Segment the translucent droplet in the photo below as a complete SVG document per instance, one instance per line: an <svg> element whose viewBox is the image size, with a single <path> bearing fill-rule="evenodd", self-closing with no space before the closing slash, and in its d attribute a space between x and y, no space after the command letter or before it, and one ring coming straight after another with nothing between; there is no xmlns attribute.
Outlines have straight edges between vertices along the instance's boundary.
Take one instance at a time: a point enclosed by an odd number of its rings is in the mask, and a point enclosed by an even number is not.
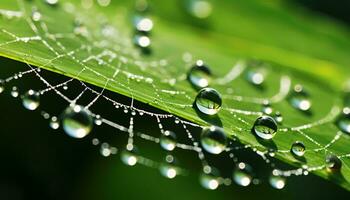
<svg viewBox="0 0 350 200"><path fill-rule="evenodd" d="M209 68L205 65L204 64L202 60L198 60L195 65L191 68L188 74L188 79L192 85L193 85L197 88L204 88L209 86L211 80L211 76L212 74Z"/></svg>
<svg viewBox="0 0 350 200"><path fill-rule="evenodd" d="M255 122L253 128L253 132L259 137L267 140L272 139L275 135L277 131L277 124L275 120L272 117L268 116L260 116Z"/></svg>
<svg viewBox="0 0 350 200"><path fill-rule="evenodd" d="M223 129L215 126L211 126L211 127L204 128L201 135L201 143L204 149L208 152L214 154L219 154L223 151L224 151L227 145L227 138L225 133Z"/></svg>
<svg viewBox="0 0 350 200"><path fill-rule="evenodd" d="M272 187L276 189L282 189L284 188L286 183L286 179L283 177L279 176L271 175L269 179L269 182Z"/></svg>
<svg viewBox="0 0 350 200"><path fill-rule="evenodd" d="M267 101L263 103L262 113L263 111L263 113L268 115L272 114L273 110L269 102Z"/></svg>
<svg viewBox="0 0 350 200"><path fill-rule="evenodd" d="M102 124L102 120L100 115L96 115L95 118L94 123L95 121L95 124L99 126L100 125Z"/></svg>
<svg viewBox="0 0 350 200"><path fill-rule="evenodd" d="M265 77L263 73L259 71L250 71L248 72L246 77L248 82L256 86L258 86L262 85L265 79Z"/></svg>
<svg viewBox="0 0 350 200"><path fill-rule="evenodd" d="M122 151L121 155L121 159L123 163L129 166L133 166L136 165L138 161L138 157L136 153L134 152L136 152L135 148L132 150L126 150Z"/></svg>
<svg viewBox="0 0 350 200"><path fill-rule="evenodd" d="M340 170L341 169L342 163L340 159L335 155L331 154L326 157L326 162L325 160L327 169L329 172L336 172Z"/></svg>
<svg viewBox="0 0 350 200"><path fill-rule="evenodd" d="M62 116L62 125L65 132L70 136L76 138L82 138L89 134L92 129L93 124L93 120L90 114L83 106L77 105L72 105L68 107L67 107L63 113Z"/></svg>
<svg viewBox="0 0 350 200"><path fill-rule="evenodd" d="M164 131L164 132L160 138L160 144L162 148L168 151L173 151L176 146L176 136L174 132L170 131L166 130L168 131Z"/></svg>
<svg viewBox="0 0 350 200"><path fill-rule="evenodd" d="M17 87L15 85L13 88L12 86L11 95L12 97L17 98L19 96L19 92Z"/></svg>
<svg viewBox="0 0 350 200"><path fill-rule="evenodd" d="M312 104L309 98L309 94L304 90L303 86L298 84L297 86L296 84L292 93L289 97L289 101L292 106L297 109L302 111L306 111L310 110Z"/></svg>
<svg viewBox="0 0 350 200"><path fill-rule="evenodd" d="M206 0L190 0L188 5L187 7L188 11L192 16L200 19L204 19L209 17L211 15L212 11L212 4Z"/></svg>
<svg viewBox="0 0 350 200"><path fill-rule="evenodd" d="M0 94L4 91L5 87L4 84L5 86L5 82L4 81L0 79Z"/></svg>
<svg viewBox="0 0 350 200"><path fill-rule="evenodd" d="M233 173L233 179L238 185L242 186L246 186L250 185L251 182L253 178L252 173L252 168L248 164L241 162L240 162L237 166Z"/></svg>
<svg viewBox="0 0 350 200"><path fill-rule="evenodd" d="M32 17L31 15L33 21L35 21L36 22L41 20L42 16L42 15L37 9L33 9L32 13Z"/></svg>
<svg viewBox="0 0 350 200"><path fill-rule="evenodd" d="M51 117L49 124L49 125L51 128L56 130L57 129L61 126L60 125L56 116L52 116L54 117Z"/></svg>
<svg viewBox="0 0 350 200"><path fill-rule="evenodd" d="M40 97L39 93L33 90L28 90L22 97L22 103L25 108L29 110L33 110L37 109L40 104Z"/></svg>
<svg viewBox="0 0 350 200"><path fill-rule="evenodd" d="M336 125L337 125L339 129L345 133L350 134L350 109L349 107L345 107L342 112L342 114L338 117L336 121Z"/></svg>
<svg viewBox="0 0 350 200"><path fill-rule="evenodd" d="M175 158L171 155L167 155L165 160L166 161L162 163L159 168L161 174L165 177L171 179L175 178L179 171L179 169L176 165L175 162Z"/></svg>
<svg viewBox="0 0 350 200"><path fill-rule="evenodd" d="M302 143L304 142L297 141L293 143L291 148L291 152L295 155L300 157L304 155L306 148L304 144Z"/></svg>
<svg viewBox="0 0 350 200"><path fill-rule="evenodd" d="M201 112L208 115L213 115L217 114L220 109L222 104L222 100L221 96L215 89L209 88L204 88L200 90L196 98L195 102L196 106L200 112Z"/></svg>
<svg viewBox="0 0 350 200"><path fill-rule="evenodd" d="M111 151L110 147L108 143L102 143L100 147L100 152L102 156L107 157L111 155Z"/></svg>
<svg viewBox="0 0 350 200"><path fill-rule="evenodd" d="M150 47L151 43L151 41L149 37L144 35L135 35L134 40L135 45L142 48L146 48Z"/></svg>
<svg viewBox="0 0 350 200"><path fill-rule="evenodd" d="M275 121L280 124L283 122L283 117L281 113L277 111L274 116Z"/></svg>
<svg viewBox="0 0 350 200"><path fill-rule="evenodd" d="M145 33L150 32L153 28L153 22L150 18L142 17L136 16L138 17L135 17L134 21L136 30L140 32L144 32Z"/></svg>
<svg viewBox="0 0 350 200"><path fill-rule="evenodd" d="M202 186L203 187L210 190L214 190L217 189L220 184L220 179L217 171L211 168L209 170L205 170L204 168L204 172L202 172L199 178L200 183Z"/></svg>
<svg viewBox="0 0 350 200"><path fill-rule="evenodd" d="M45 0L45 2L49 5L54 6L58 4L58 0Z"/></svg>

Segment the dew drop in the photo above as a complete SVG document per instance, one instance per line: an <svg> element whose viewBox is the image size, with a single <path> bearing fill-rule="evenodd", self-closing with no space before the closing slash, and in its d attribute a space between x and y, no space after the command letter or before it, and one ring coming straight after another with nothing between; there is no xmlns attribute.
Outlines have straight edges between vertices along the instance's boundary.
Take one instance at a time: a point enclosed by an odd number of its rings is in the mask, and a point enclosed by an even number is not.
<svg viewBox="0 0 350 200"><path fill-rule="evenodd" d="M283 177L279 176L271 175L269 179L269 182L272 187L276 189L282 189L284 188L286 183L286 179Z"/></svg>
<svg viewBox="0 0 350 200"><path fill-rule="evenodd" d="M39 93L33 90L28 90L22 97L22 103L25 108L29 110L33 110L37 109L40 104L40 97Z"/></svg>
<svg viewBox="0 0 350 200"><path fill-rule="evenodd" d="M269 102L267 101L266 100L263 104L262 111L263 113L268 115L272 114L273 110Z"/></svg>
<svg viewBox="0 0 350 200"><path fill-rule="evenodd" d="M264 83L265 79L265 77L263 73L259 71L249 71L247 74L246 78L248 82L256 86L260 86Z"/></svg>
<svg viewBox="0 0 350 200"><path fill-rule="evenodd" d="M204 168L204 172L202 172L199 178L200 184L206 189L213 190L217 189L220 184L218 172L215 170L211 168L209 169L211 170L206 170L206 172Z"/></svg>
<svg viewBox="0 0 350 200"><path fill-rule="evenodd" d="M15 86L13 86L11 92L11 96L15 98L17 98L19 96L19 92L17 87Z"/></svg>
<svg viewBox="0 0 350 200"><path fill-rule="evenodd" d="M92 129L93 124L93 120L88 110L86 110L83 106L77 105L70 105L72 106L67 107L63 113L62 116L62 125L65 132L70 136L76 138L82 138L89 134Z"/></svg>
<svg viewBox="0 0 350 200"><path fill-rule="evenodd" d="M95 118L94 123L95 121L95 124L99 126L100 125L102 124L102 120L100 115L96 115Z"/></svg>
<svg viewBox="0 0 350 200"><path fill-rule="evenodd" d="M42 15L37 9L33 9L31 17L33 21L37 22L41 20L42 16Z"/></svg>
<svg viewBox="0 0 350 200"><path fill-rule="evenodd" d="M275 135L277 131L277 124L275 120L272 117L264 115L264 116L259 117L255 122L253 128L253 132L259 137L266 140L272 139Z"/></svg>
<svg viewBox="0 0 350 200"><path fill-rule="evenodd" d="M132 148L134 149L128 150L123 150L121 154L121 159L123 163L129 166L133 166L137 164L138 160L138 158L135 147Z"/></svg>
<svg viewBox="0 0 350 200"><path fill-rule="evenodd" d="M251 166L245 163L241 162L237 165L237 166L233 173L233 179L238 185L242 186L246 186L250 185L251 182L253 178L252 175L252 170Z"/></svg>
<svg viewBox="0 0 350 200"><path fill-rule="evenodd" d="M336 121L336 125L337 125L339 129L345 133L350 134L350 109L349 107L345 107L342 112L340 116L338 117Z"/></svg>
<svg viewBox="0 0 350 200"><path fill-rule="evenodd" d="M336 172L340 170L341 169L342 163L341 161L336 155L330 154L331 155L327 155L326 160L325 159L327 170L330 172Z"/></svg>
<svg viewBox="0 0 350 200"><path fill-rule="evenodd" d="M100 147L100 154L105 157L107 157L111 155L111 151L110 147L108 143L102 143Z"/></svg>
<svg viewBox="0 0 350 200"><path fill-rule="evenodd" d="M135 35L134 40L134 44L139 47L144 48L146 48L150 47L151 43L151 41L149 37L144 35Z"/></svg>
<svg viewBox="0 0 350 200"><path fill-rule="evenodd" d="M58 0L45 0L46 3L51 6L56 6L58 4Z"/></svg>
<svg viewBox="0 0 350 200"><path fill-rule="evenodd" d="M210 85L211 77L212 74L209 67L208 67L204 64L202 60L197 60L195 64L190 70L188 74L188 79L192 85L196 87L197 88L204 88Z"/></svg>
<svg viewBox="0 0 350 200"><path fill-rule="evenodd" d="M200 140L203 147L207 152L214 154L219 154L223 151L225 150L227 143L227 138L225 133L223 129L215 126L211 126L211 127L204 128L201 135L201 139Z"/></svg>
<svg viewBox="0 0 350 200"><path fill-rule="evenodd" d="M309 94L305 91L302 85L298 84L297 85L296 84L292 93L289 97L289 101L292 106L297 109L303 111L309 111L312 105L312 104L309 98Z"/></svg>
<svg viewBox="0 0 350 200"><path fill-rule="evenodd" d="M203 19L207 18L211 15L212 11L213 8L211 3L206 0L190 0L187 6L187 9L190 14L194 17L201 19Z"/></svg>
<svg viewBox="0 0 350 200"><path fill-rule="evenodd" d="M297 141L293 143L291 148L291 152L296 156L300 157L304 155L306 148L304 144L302 143L304 142Z"/></svg>
<svg viewBox="0 0 350 200"><path fill-rule="evenodd" d="M55 130L59 128L60 126L59 121L58 123L58 118L56 116L52 116L54 117L51 117L49 124L50 127Z"/></svg>
<svg viewBox="0 0 350 200"><path fill-rule="evenodd" d="M150 18L142 17L137 16L136 18L135 16L134 23L135 27L137 31L144 33L146 33L150 32L153 28L153 22Z"/></svg>
<svg viewBox="0 0 350 200"><path fill-rule="evenodd" d="M5 90L5 86L3 85L5 85L4 80L1 80L0 78L0 94Z"/></svg>
<svg viewBox="0 0 350 200"><path fill-rule="evenodd" d="M195 102L196 106L200 112L201 112L208 115L213 115L217 114L220 109L222 104L222 100L221 96L215 89L209 88L205 88L201 89L196 97Z"/></svg>
<svg viewBox="0 0 350 200"><path fill-rule="evenodd" d="M274 116L275 121L280 124L283 122L283 117L281 113L277 111Z"/></svg>
<svg viewBox="0 0 350 200"><path fill-rule="evenodd" d="M172 179L176 177L179 171L179 169L176 165L175 162L175 158L171 155L167 155L165 159L165 162L162 163L159 168L160 172L163 176L167 178Z"/></svg>
<svg viewBox="0 0 350 200"><path fill-rule="evenodd" d="M176 136L174 132L170 131L166 130L168 131L164 131L164 132L160 138L160 144L162 148L168 151L173 151L176 146Z"/></svg>

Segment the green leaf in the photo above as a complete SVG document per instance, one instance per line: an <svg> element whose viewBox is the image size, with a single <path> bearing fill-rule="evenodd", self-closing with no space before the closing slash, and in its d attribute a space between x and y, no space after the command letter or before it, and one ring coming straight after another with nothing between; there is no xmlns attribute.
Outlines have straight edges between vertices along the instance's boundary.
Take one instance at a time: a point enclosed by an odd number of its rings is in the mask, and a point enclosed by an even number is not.
<svg viewBox="0 0 350 200"><path fill-rule="evenodd" d="M155 25L152 35L151 55L144 55L132 43L134 32L132 22L134 11L130 1L120 1L104 8L95 5L90 8L82 8L79 1L61 0L57 6L50 6L42 2L18 0L2 0L0 10L0 55L72 77L136 99L200 125L216 124L222 126L229 135L263 152L271 148L277 148L276 158L296 166L306 164L313 173L336 182L350 191L350 138L338 129L334 122L342 108L342 102L339 85L345 81L350 70L346 67L350 64L348 57L350 46L349 31L332 21L312 16L308 16L303 12L286 6L278 1L269 4L258 1L224 1L215 3L213 14L207 20L201 21L190 16L179 1L166 1L154 0L152 14ZM211 68L214 74L214 80L211 86L219 91L223 98L223 106L218 115L212 118L200 116L192 106L197 92L186 79L186 74L196 59L203 59ZM269 99L274 109L282 113L284 120L272 142L266 143L259 140L250 132L257 117L261 115L262 103ZM301 84L310 94L312 104L310 115L299 111L291 106L288 95L296 84ZM246 80L247 74L257 68L244 61L247 56L265 60L264 69L266 76L262 88L255 87ZM341 175L327 172L325 168L325 157L329 154L336 154L342 161ZM307 151L302 162L291 155L290 148L294 141L304 141ZM41 20L33 21L32 16L34 5L41 14ZM78 18L82 21L79 32L74 24ZM191 61L184 62L183 56L193 56ZM108 34L109 27L114 27L112 34Z"/></svg>

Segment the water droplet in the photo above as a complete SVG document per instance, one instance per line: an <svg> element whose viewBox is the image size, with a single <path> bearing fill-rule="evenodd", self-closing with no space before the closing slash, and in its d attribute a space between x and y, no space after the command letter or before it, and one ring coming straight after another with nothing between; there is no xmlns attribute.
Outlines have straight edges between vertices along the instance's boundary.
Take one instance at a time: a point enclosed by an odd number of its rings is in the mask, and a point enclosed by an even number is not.
<svg viewBox="0 0 350 200"><path fill-rule="evenodd" d="M210 168L210 170L202 172L199 179L201 185L205 188L210 190L214 190L217 189L220 184L218 172L212 168Z"/></svg>
<svg viewBox="0 0 350 200"><path fill-rule="evenodd" d="M222 100L221 96L215 89L209 88L204 88L200 90L195 100L196 108L197 106L198 110L205 114L209 115L213 115L217 114L220 109L222 104Z"/></svg>
<svg viewBox="0 0 350 200"><path fill-rule="evenodd" d="M137 16L136 18L135 16L134 22L136 30L143 33L147 33L150 32L153 28L153 22L150 18L142 17Z"/></svg>
<svg viewBox="0 0 350 200"><path fill-rule="evenodd" d="M327 170L330 172L335 172L340 170L342 165L342 164L341 160L335 155L332 154L328 155L327 154L326 161L325 159Z"/></svg>
<svg viewBox="0 0 350 200"><path fill-rule="evenodd" d="M33 9L32 11L32 15L31 16L33 21L37 22L41 20L42 16L42 15L37 9Z"/></svg>
<svg viewBox="0 0 350 200"><path fill-rule="evenodd" d="M273 111L273 110L270 103L267 101L263 103L262 113L263 112L265 114L270 115Z"/></svg>
<svg viewBox="0 0 350 200"><path fill-rule="evenodd" d="M112 152L111 153L110 145L107 143L102 143L100 147L100 152L102 156L106 157L110 156Z"/></svg>
<svg viewBox="0 0 350 200"><path fill-rule="evenodd" d="M123 150L121 154L121 159L123 163L129 166L133 166L137 164L138 160L138 157L136 152L136 148L134 147L130 150Z"/></svg>
<svg viewBox="0 0 350 200"><path fill-rule="evenodd" d="M58 4L58 0L45 0L46 3L51 6L56 6Z"/></svg>
<svg viewBox="0 0 350 200"><path fill-rule="evenodd" d="M303 86L298 84L297 86L296 84L292 93L289 97L289 101L292 106L297 109L303 111L309 111L311 107L312 104L309 98L309 94L304 90Z"/></svg>
<svg viewBox="0 0 350 200"><path fill-rule="evenodd" d="M203 19L207 18L211 15L212 11L213 8L211 3L206 0L190 0L188 6L187 4L187 9L190 14L194 17L201 19Z"/></svg>
<svg viewBox="0 0 350 200"><path fill-rule="evenodd" d="M237 165L237 166L233 173L233 179L238 185L242 186L246 186L250 185L251 182L253 178L252 175L252 170L251 166L245 163L241 162Z"/></svg>
<svg viewBox="0 0 350 200"><path fill-rule="evenodd" d="M51 117L49 124L49 125L51 128L56 130L57 129L61 126L60 125L58 121L58 118L56 116L52 116L54 117Z"/></svg>
<svg viewBox="0 0 350 200"><path fill-rule="evenodd" d="M277 124L275 120L272 117L268 116L265 115L258 118L255 122L253 128L253 132L258 136L263 139L264 139L268 140L273 138L275 136L277 129Z"/></svg>
<svg viewBox="0 0 350 200"><path fill-rule="evenodd" d="M147 0L137 0L135 3L135 9L139 12L146 12L148 10L149 6Z"/></svg>
<svg viewBox="0 0 350 200"><path fill-rule="evenodd" d="M64 84L62 88L64 89L62 90L68 90L68 85L66 84Z"/></svg>
<svg viewBox="0 0 350 200"><path fill-rule="evenodd" d="M92 144L96 146L96 144L97 146L100 142L98 138L93 138L92 140Z"/></svg>
<svg viewBox="0 0 350 200"><path fill-rule="evenodd" d="M248 72L246 77L248 82L256 86L261 86L263 83L265 79L265 77L263 73L259 71L258 71L253 70Z"/></svg>
<svg viewBox="0 0 350 200"><path fill-rule="evenodd" d="M68 107L67 107L63 113L62 116L62 125L65 132L70 136L76 138L82 138L89 134L92 129L93 121L91 116L88 110L84 109L84 107L79 105L72 105Z"/></svg>
<svg viewBox="0 0 350 200"><path fill-rule="evenodd" d="M271 175L269 179L269 182L272 187L276 189L282 189L284 188L286 183L286 179L283 177L279 176Z"/></svg>
<svg viewBox="0 0 350 200"><path fill-rule="evenodd" d="M170 131L166 130L168 131L164 131L164 133L162 133L162 135L160 139L160 144L162 148L168 151L173 151L176 146L176 136L174 132Z"/></svg>
<svg viewBox="0 0 350 200"><path fill-rule="evenodd" d="M188 79L192 85L196 87L197 88L203 88L207 87L210 83L212 73L211 72L209 68L210 67L205 66L202 60L198 60L195 65L191 68L188 74Z"/></svg>
<svg viewBox="0 0 350 200"><path fill-rule="evenodd" d="M342 112L340 116L337 118L336 123L339 129L345 133L350 134L350 109L349 107L345 107Z"/></svg>
<svg viewBox="0 0 350 200"><path fill-rule="evenodd" d="M15 85L13 88L12 86L11 95L12 97L17 98L19 96L19 92L17 87Z"/></svg>
<svg viewBox="0 0 350 200"><path fill-rule="evenodd" d="M171 155L167 155L165 159L165 162L162 163L159 168L161 174L165 177L171 179L175 178L179 171L179 169L176 165L175 158Z"/></svg>
<svg viewBox="0 0 350 200"><path fill-rule="evenodd" d="M215 126L211 126L211 127L204 128L201 135L201 143L204 149L208 152L214 154L219 154L223 151L225 150L227 143L227 138L225 133L223 129Z"/></svg>
<svg viewBox="0 0 350 200"><path fill-rule="evenodd" d="M283 121L283 117L281 113L277 111L274 116L274 120L275 119L277 123L281 124Z"/></svg>
<svg viewBox="0 0 350 200"><path fill-rule="evenodd" d="M95 118L94 123L95 121L95 124L99 126L100 125L102 124L102 120L100 115L96 115Z"/></svg>
<svg viewBox="0 0 350 200"><path fill-rule="evenodd" d="M149 37L144 35L135 35L134 40L134 44L139 47L144 48L146 48L150 47L151 43L151 41Z"/></svg>
<svg viewBox="0 0 350 200"><path fill-rule="evenodd" d="M4 84L5 86L5 84L4 80L1 80L0 78L0 94L4 91L5 87Z"/></svg>
<svg viewBox="0 0 350 200"><path fill-rule="evenodd" d="M297 141L293 143L291 148L291 152L295 155L300 157L304 155L306 148L304 144L302 143L304 142Z"/></svg>
<svg viewBox="0 0 350 200"><path fill-rule="evenodd" d="M22 103L25 108L29 110L33 110L37 109L40 104L40 97L39 93L33 90L28 90L22 97Z"/></svg>

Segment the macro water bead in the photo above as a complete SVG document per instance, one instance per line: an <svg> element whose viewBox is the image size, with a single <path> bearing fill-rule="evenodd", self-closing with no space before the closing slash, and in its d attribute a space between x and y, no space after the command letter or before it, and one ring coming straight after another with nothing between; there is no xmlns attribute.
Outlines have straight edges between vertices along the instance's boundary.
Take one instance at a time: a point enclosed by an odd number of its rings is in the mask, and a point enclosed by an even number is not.
<svg viewBox="0 0 350 200"><path fill-rule="evenodd" d="M198 110L204 114L209 115L214 115L218 113L222 105L222 100L221 96L215 89L211 88L203 88L203 89L199 91L195 100L195 104Z"/></svg>

